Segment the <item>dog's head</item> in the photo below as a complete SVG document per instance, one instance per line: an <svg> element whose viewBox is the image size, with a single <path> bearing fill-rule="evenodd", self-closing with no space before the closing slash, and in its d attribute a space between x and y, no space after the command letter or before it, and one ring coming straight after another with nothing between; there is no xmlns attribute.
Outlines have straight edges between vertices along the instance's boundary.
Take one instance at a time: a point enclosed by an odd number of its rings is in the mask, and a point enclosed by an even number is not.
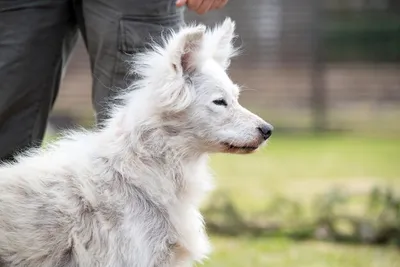
<svg viewBox="0 0 400 267"><path fill-rule="evenodd" d="M151 87L152 93L151 98L155 108L160 114L166 131L177 136L186 137L189 146L193 146L204 151L211 152L249 153L257 149L271 136L272 126L240 105L238 101L240 89L228 76L226 72L232 57L236 51L232 43L234 37L235 25L229 18L213 29L207 30L204 25L188 26L173 34L165 42L165 47L155 47L155 52L144 54L136 61L137 65L135 69L147 87Z"/></svg>

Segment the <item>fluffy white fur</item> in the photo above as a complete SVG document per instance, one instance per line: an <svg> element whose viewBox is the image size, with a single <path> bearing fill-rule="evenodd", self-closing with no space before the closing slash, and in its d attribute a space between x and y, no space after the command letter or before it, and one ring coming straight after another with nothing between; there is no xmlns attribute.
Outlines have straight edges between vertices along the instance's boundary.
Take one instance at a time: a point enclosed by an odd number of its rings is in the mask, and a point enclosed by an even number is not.
<svg viewBox="0 0 400 267"><path fill-rule="evenodd" d="M189 266L206 258L211 249L204 229L203 220L198 208L205 193L211 189L211 177L207 168L207 154L216 152L239 153L250 153L263 144L270 134L271 126L238 104L239 89L228 77L225 71L235 50L232 45L234 34L234 24L229 18L210 31L201 25L188 26L171 35L162 46L157 46L134 59L133 70L142 78L120 97L121 103L110 110L112 117L97 131L77 131L63 137L48 148L35 150L20 156L16 163L0 166L0 266L48 267L103 266L168 267Z"/></svg>

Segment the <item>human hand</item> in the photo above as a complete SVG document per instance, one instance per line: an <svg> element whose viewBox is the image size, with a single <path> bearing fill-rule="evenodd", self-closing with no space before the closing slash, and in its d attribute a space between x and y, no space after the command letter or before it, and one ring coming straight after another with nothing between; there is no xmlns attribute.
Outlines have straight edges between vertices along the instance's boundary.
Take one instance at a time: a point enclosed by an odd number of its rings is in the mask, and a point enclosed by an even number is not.
<svg viewBox="0 0 400 267"><path fill-rule="evenodd" d="M212 10L218 9L223 7L227 4L228 0L177 0L176 5L178 7L183 7L181 6L187 5L189 9L190 9L201 15L206 13Z"/></svg>

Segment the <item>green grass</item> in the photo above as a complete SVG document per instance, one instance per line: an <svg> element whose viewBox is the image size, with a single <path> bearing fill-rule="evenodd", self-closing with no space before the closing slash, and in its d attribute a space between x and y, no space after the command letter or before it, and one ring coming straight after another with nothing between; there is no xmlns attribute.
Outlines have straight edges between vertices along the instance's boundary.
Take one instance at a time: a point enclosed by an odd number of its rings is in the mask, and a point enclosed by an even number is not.
<svg viewBox="0 0 400 267"><path fill-rule="evenodd" d="M339 245L331 243L311 241L312 242L297 242L283 238L260 239L252 238L229 238L213 237L212 239L215 249L214 253L209 260L205 262L205 267L306 267L396 267L400 266L400 255L399 250L393 247L377 247L353 245Z"/></svg>
<svg viewBox="0 0 400 267"><path fill-rule="evenodd" d="M284 195L295 200L306 201L334 186L344 189L359 192L367 192L373 185L385 185L400 188L400 140L388 137L371 137L351 135L285 135L277 133L272 138L269 145L261 151L252 155L217 155L212 157L211 163L216 176L218 188L228 192L239 209L244 213L260 211L264 209L269 200L276 195ZM345 245L313 241L305 242L294 241L284 238L229 238L213 236L212 241L215 248L210 260L206 262L205 267L266 267L270 266L289 267L323 267L327 266L348 267L395 267L400 266L400 250L392 247L376 247L357 245Z"/></svg>
<svg viewBox="0 0 400 267"><path fill-rule="evenodd" d="M319 136L307 135L281 135L277 133L272 138L268 146L255 154L249 155L219 155L213 156L211 162L217 181L218 188L228 192L238 207L243 211L257 211L265 206L265 201L274 196L282 194L293 199L308 200L317 194L322 193L334 186L358 192L364 192L375 185L400 186L400 139L372 137L363 137L351 135L323 135Z"/></svg>

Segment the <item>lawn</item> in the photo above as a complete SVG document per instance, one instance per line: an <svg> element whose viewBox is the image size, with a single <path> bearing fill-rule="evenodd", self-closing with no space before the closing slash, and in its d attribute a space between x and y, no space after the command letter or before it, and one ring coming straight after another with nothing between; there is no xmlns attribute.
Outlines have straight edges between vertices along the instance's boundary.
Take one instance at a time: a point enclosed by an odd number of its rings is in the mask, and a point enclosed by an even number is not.
<svg viewBox="0 0 400 267"><path fill-rule="evenodd" d="M306 135L281 135L277 133L273 137L267 147L258 153L246 156L218 155L212 157L211 161L216 177L216 182L219 189L228 192L239 209L245 213L259 211L264 208L269 199L276 195L284 195L300 201L306 201L334 186L354 192L361 193L367 192L373 185L383 185L400 188L400 140L387 137L372 137L349 135L324 135L320 136ZM373 247L369 246L336 244L313 241L303 242L295 241L284 238L232 238L212 236L212 240L215 250L209 261L204 266L209 267L223 266L236 267L259 267L264 266L297 267L308 266L367 267L371 266L388 267L400 267L400 250L393 247Z"/></svg>
<svg viewBox="0 0 400 267"><path fill-rule="evenodd" d="M305 242L297 242L283 238L260 239L248 238L233 238L211 237L215 250L210 259L204 265L204 267L305 267L400 267L400 250L392 247L375 247L352 245L339 245L331 243L311 241Z"/></svg>
<svg viewBox="0 0 400 267"><path fill-rule="evenodd" d="M341 188L361 193L367 191L374 185L400 186L400 138L396 139L392 137L364 137L353 135L334 135L328 134L317 136L309 135L281 135L277 133L271 139L267 147L252 155L217 155L212 157L211 162L216 178L217 188L229 192L238 207L243 211L256 211L265 207L265 201L276 195L281 194L300 201L306 200L335 186Z"/></svg>

